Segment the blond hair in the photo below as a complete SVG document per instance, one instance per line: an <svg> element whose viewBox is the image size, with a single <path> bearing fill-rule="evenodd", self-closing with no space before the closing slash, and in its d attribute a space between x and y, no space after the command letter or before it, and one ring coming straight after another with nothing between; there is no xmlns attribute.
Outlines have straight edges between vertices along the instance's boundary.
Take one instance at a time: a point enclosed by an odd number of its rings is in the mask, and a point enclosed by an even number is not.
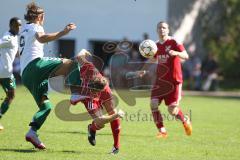
<svg viewBox="0 0 240 160"><path fill-rule="evenodd" d="M24 19L29 22L34 21L38 16L39 15L44 13L44 12L43 8L39 7L35 2L32 2L28 4L26 8L27 13L24 15Z"/></svg>

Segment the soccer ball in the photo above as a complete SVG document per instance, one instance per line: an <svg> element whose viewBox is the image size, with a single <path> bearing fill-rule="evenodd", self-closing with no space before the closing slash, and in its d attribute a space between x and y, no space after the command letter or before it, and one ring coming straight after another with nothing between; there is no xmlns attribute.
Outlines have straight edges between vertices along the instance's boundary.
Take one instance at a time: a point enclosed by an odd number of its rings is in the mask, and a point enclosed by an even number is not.
<svg viewBox="0 0 240 160"><path fill-rule="evenodd" d="M157 52L158 49L156 43L153 41L149 39L142 41L139 46L139 50L142 56L146 58L150 58L154 57L154 56Z"/></svg>

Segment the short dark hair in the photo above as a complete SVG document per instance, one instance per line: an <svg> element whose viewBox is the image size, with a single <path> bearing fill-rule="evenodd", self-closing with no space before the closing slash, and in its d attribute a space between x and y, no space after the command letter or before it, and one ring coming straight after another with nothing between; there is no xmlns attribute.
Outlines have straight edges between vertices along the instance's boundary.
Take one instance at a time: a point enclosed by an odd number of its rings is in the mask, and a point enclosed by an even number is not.
<svg viewBox="0 0 240 160"><path fill-rule="evenodd" d="M19 23L17 24L21 25L21 20L17 17L12 17L9 22L9 26L11 26L15 23Z"/></svg>
<svg viewBox="0 0 240 160"><path fill-rule="evenodd" d="M158 22L157 26L158 26L163 23L167 24L169 28L169 24L165 21L161 21L159 22Z"/></svg>
<svg viewBox="0 0 240 160"><path fill-rule="evenodd" d="M31 21L35 20L38 16L39 15L44 13L44 12L43 8L39 7L35 2L32 2L28 4L26 8L27 12L24 16L24 19L27 21Z"/></svg>

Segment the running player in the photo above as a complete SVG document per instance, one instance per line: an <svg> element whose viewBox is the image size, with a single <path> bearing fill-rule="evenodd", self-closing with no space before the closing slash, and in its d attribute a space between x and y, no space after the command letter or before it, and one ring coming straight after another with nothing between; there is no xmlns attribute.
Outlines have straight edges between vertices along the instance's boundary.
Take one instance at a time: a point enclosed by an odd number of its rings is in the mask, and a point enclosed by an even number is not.
<svg viewBox="0 0 240 160"><path fill-rule="evenodd" d="M9 108L9 106L14 98L15 94L15 90L16 86L15 79L13 75L13 62L18 51L18 35L21 25L21 21L18 17L14 17L10 19L9 24L9 29L0 40L0 83L6 94L6 97L2 103L0 109L0 120L4 113L6 113ZM0 131L4 129L4 128L0 123Z"/></svg>
<svg viewBox="0 0 240 160"><path fill-rule="evenodd" d="M186 60L188 59L188 55L183 45L179 43L173 38L169 36L169 25L165 22L159 22L157 25L157 32L160 40L156 43L158 48L158 52L156 54L154 58L149 60L153 63L157 63L156 78L151 94L151 101L150 105L154 121L159 132L157 135L158 138L167 138L167 132L164 126L162 116L158 106L161 104L163 99L168 107L168 112L182 122L184 128L186 133L189 137L192 133L192 127L189 116L184 116L180 107L179 106L180 99L181 99L183 78L182 78L181 59ZM143 71L140 75L142 76L144 73ZM143 67L146 68L147 64Z"/></svg>

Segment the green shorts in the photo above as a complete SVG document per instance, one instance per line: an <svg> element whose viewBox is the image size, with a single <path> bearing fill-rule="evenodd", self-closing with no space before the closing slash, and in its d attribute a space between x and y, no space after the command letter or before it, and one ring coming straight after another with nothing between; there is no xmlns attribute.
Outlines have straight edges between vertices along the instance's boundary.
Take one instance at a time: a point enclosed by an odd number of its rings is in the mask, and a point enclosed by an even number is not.
<svg viewBox="0 0 240 160"><path fill-rule="evenodd" d="M38 58L29 63L24 70L22 74L22 81L24 85L25 86L26 86L33 96L38 106L39 104L40 106L41 100L43 95L47 96L48 94L48 79L51 73L56 69L62 64L62 60L59 58L51 58L46 57L42 58Z"/></svg>
<svg viewBox="0 0 240 160"><path fill-rule="evenodd" d="M14 77L10 78L0 78L0 83L5 92L7 92L7 91L16 89L16 82Z"/></svg>

